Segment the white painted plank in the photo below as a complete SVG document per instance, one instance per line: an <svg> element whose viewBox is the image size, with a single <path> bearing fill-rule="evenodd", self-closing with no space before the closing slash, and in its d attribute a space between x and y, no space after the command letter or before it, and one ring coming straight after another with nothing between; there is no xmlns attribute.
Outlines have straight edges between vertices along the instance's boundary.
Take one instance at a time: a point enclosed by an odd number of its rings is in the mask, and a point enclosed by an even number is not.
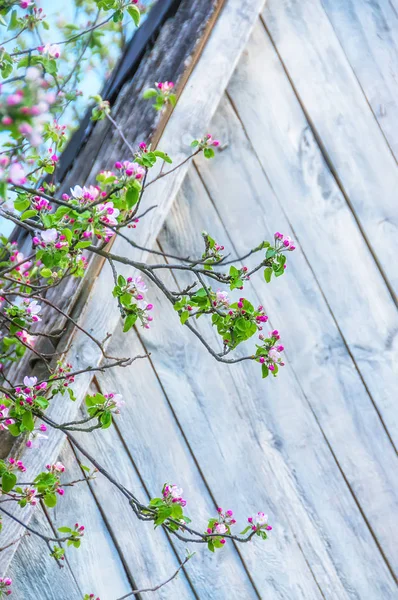
<svg viewBox="0 0 398 600"><path fill-rule="evenodd" d="M299 240L352 355L393 440L398 446L398 412L396 408L396 391L398 355L398 315L392 299L337 185L324 160L277 56L264 30L259 23L228 90L265 172L293 231ZM262 201L263 210L268 211L268 206ZM376 207L379 202L375 197L372 201Z"/></svg>
<svg viewBox="0 0 398 600"><path fill-rule="evenodd" d="M82 600L84 592L79 589L67 564L60 568L55 560L50 557L50 552L44 541L38 541L36 537L30 536L23 539L19 546L12 563L7 571L7 575L13 580L11 599L16 600ZM37 530L46 531L49 535L53 535L48 523L41 509L37 508L31 522L31 526Z"/></svg>
<svg viewBox="0 0 398 600"><path fill-rule="evenodd" d="M142 481L151 498L158 496L165 482L176 483L184 489L184 496L187 500L187 513L193 520L192 526L200 531L204 530L208 519L216 514L216 508L184 439L180 429L149 361L144 361L133 373L126 370L108 371L99 377L100 385L105 394L115 390L127 400L117 421L118 427ZM188 546L197 554L186 567L197 595L204 600L237 600L242 598L254 600L257 596L238 555L232 546L214 555L209 552L205 546L180 543L175 538L171 538L178 550L180 557L184 557L184 548ZM124 352L131 350L142 353L143 349L135 333L126 336L118 327L112 347ZM155 339L162 324L160 321L151 331L151 336ZM164 588L164 598L175 597L173 589ZM163 561L157 550L156 555L158 561ZM156 531L155 536L159 535L161 531Z"/></svg>
<svg viewBox="0 0 398 600"><path fill-rule="evenodd" d="M159 146L173 154L176 162L191 151L183 132L192 132L190 140L203 132L217 106L235 66L264 4L264 0L227 0L220 17L213 29L199 62L195 68L164 131ZM109 291L114 286L110 268L103 270L93 286L85 308L80 316L80 325L102 339L115 328L119 317L118 309ZM134 240L141 245L152 246L188 167L186 166L160 181L155 192L154 187L149 188L144 207L155 204L159 207L146 217L144 226L134 230ZM72 348L67 357L76 370L96 365L102 360L98 348L92 344L82 332L76 331ZM63 441L63 435L53 431L45 450L39 449L27 463L28 472L33 474L49 460L56 460ZM52 403L47 415L57 422L75 419L80 402L70 403L61 400ZM75 387L79 399L83 398L91 380L91 375L80 375L76 382ZM12 523L3 534L5 544L19 536L20 528ZM0 571L5 570L15 551L14 546L0 555ZM131 255L131 246L119 238L113 247L116 253ZM146 255L137 251L136 260L144 259ZM29 510L24 518L29 519Z"/></svg>
<svg viewBox="0 0 398 600"><path fill-rule="evenodd" d="M398 158L398 14L389 0L374 0L370 2L360 2L352 0L322 0L322 4L333 26L334 30L361 85L364 92L396 158Z"/></svg>
<svg viewBox="0 0 398 600"><path fill-rule="evenodd" d="M398 289L397 248L397 227L398 223L396 191L398 187L398 166L372 113L361 89L319 0L269 0L263 13L265 22L292 81L344 189L367 238L381 266L395 293ZM258 77L265 71L263 67Z"/></svg>
<svg viewBox="0 0 398 600"><path fill-rule="evenodd" d="M295 373L288 363L278 380L261 380L258 365L249 362L236 364L229 368L217 365L207 355L197 359L197 343L188 337L172 350L173 323L161 299L156 299L164 323L161 340L152 341L146 336L156 369L202 469L215 492L232 479L235 491L241 487L249 503L256 502L268 508L274 522L285 525L288 518L288 535L297 538L325 598L357 597L366 599L393 598L396 592L395 584L328 447L310 408ZM199 229L204 225L218 241L224 242L225 234L215 212L210 213L209 200L191 176L190 186L167 220L165 232L160 244L168 251L184 253L189 245L200 243ZM229 201L227 186L222 186L222 210L238 213ZM233 160L233 167L246 181L248 195L253 182L245 174L238 160ZM210 340L215 335L207 321L203 321L200 328ZM252 242L259 223L258 215L254 215L251 228ZM256 564L243 548L242 553L250 569ZM231 172L221 171L224 183L231 176ZM230 235L241 235L239 226ZM295 591L290 590L286 597L294 597ZM224 476L220 483L218 475L220 469ZM222 457L229 463L226 471ZM254 295L250 285L247 294ZM210 443L210 434L215 440Z"/></svg>

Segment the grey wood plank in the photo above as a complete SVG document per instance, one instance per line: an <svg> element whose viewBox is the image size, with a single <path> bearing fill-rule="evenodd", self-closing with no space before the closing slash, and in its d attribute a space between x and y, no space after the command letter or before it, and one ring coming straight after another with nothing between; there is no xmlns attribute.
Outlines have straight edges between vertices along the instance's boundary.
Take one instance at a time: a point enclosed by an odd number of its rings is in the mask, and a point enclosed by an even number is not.
<svg viewBox="0 0 398 600"><path fill-rule="evenodd" d="M268 285L260 275L253 279L257 303L265 305L285 340L290 364L308 402L315 414L338 462L393 569L398 573L398 552L393 534L393 522L398 511L398 458L375 409L342 337L305 256L297 252L290 256L286 276ZM220 107L211 127L229 147L213 161L198 161L199 172L229 235L229 242L237 255L242 255L257 240L273 238L274 229L289 231L296 225L288 222L282 210L283 202L278 201L270 186L238 119L229 102L225 100ZM213 216L205 204L200 215L195 213L195 208L188 208L194 220L202 219L201 227L211 227ZM351 285L343 280L338 287L345 287L349 297ZM319 243L313 240L314 250L319 252ZM357 306L360 320L367 321ZM245 199L245 210L240 209L243 196ZM228 197L228 206L225 205L224 197ZM306 239L303 233L299 239Z"/></svg>
<svg viewBox="0 0 398 600"><path fill-rule="evenodd" d="M67 563L61 569L54 559L50 557L50 552L45 543L32 536L23 539L19 546L12 563L7 571L7 575L13 579L11 599L16 600L82 600L83 592L78 586ZM31 520L31 524L35 529L48 532L53 535L48 522L42 511L38 509Z"/></svg>
<svg viewBox="0 0 398 600"><path fill-rule="evenodd" d="M377 120L387 139L396 159L398 158L398 14L389 0L373 0L369 2L359 2L352 0L321 0L327 15L369 102Z"/></svg>
<svg viewBox="0 0 398 600"><path fill-rule="evenodd" d="M162 530L154 530L152 526L137 519L125 499L115 487L100 474L90 485L99 505L108 528L111 532L130 578L135 583L135 589L151 587L168 578L178 567L179 561L171 548L166 536ZM147 494L137 471L115 427L113 427L107 430L96 431L91 434L77 434L76 437L87 451L94 455L107 470L117 475L117 479L144 501ZM175 596L190 599L196 597L184 573L183 571L170 585L157 592L159 598L165 600ZM181 562L185 556L185 547L179 547ZM87 464L87 459L81 455L82 464ZM156 439L149 442L156 445ZM114 595L108 600L116 600ZM90 393L96 388L92 385ZM128 395L125 400L129 402Z"/></svg>
<svg viewBox="0 0 398 600"><path fill-rule="evenodd" d="M263 13L264 20L299 97L311 121L311 126L321 141L324 153L333 169L383 272L395 296L398 288L398 271L395 258L397 251L397 231L396 190L398 186L398 169L397 164L375 119L357 80L319 0L269 0Z"/></svg>
<svg viewBox="0 0 398 600"><path fill-rule="evenodd" d="M272 500L272 514L276 505L284 512L272 516L275 521L285 523L288 517L290 535L296 536L325 598L361 598L365 599L394 598L396 593L395 583L369 531L310 408L295 374L289 363L276 381L261 381L257 364L248 363L217 367L210 357L202 356L198 361L196 341L186 339L183 352L181 341L170 349L173 332L172 315L168 316L163 302L157 296L155 304L161 302L163 329L155 344L145 335L154 364L192 447L211 485L217 490L217 482L213 483L215 450L210 459L200 431L206 427L208 444L210 432L216 437L217 449L231 462L229 478L223 467L224 481L232 477L250 496L250 502L262 500L265 486ZM211 214L204 190L195 184L193 192L187 192L170 214L161 246L169 251L186 253L188 247L200 242L198 231L204 219L215 239L225 240L225 233L215 213ZM202 321L200 329L211 340L214 333L207 321ZM232 212L227 193L223 194L223 209ZM242 554L251 568L252 564L242 548ZM256 228L256 221L252 220L252 239ZM234 160L234 169L239 172L239 162ZM227 181L229 174L225 171L222 178ZM241 235L239 228L230 235ZM183 206L189 204L189 209L184 211Z"/></svg>
<svg viewBox="0 0 398 600"><path fill-rule="evenodd" d="M109 371L99 377L105 392L116 389L124 394L128 404L123 410L126 414L120 420L119 427L146 486L152 491L170 477L183 487L193 513L204 523L215 508L191 458L188 454L171 411L181 402L185 409L177 414L179 424L193 451L194 457L213 495L224 508L232 508L243 524L253 510L271 508L276 531L267 545L255 543L239 547L260 595L268 600L297 599L317 599L321 596L296 540L290 533L289 520L282 514L278 502L284 491L280 489L273 495L275 484L269 484L268 479L274 476L272 467L264 466L265 456L250 458L258 469L257 482L251 482L251 473L246 471L246 460L252 453L247 444L242 444L240 438L245 436L247 430L239 430L240 420L233 421L231 416L225 419L232 430L226 435L232 440L231 431L237 437L235 450L227 451L223 447L224 431L216 424L231 409L217 403L217 392L222 391L221 397L227 393L220 372L214 370L214 360L205 354L204 348L191 345L192 337L183 330L181 340L174 330L175 316L153 291L153 296L156 301L156 320L147 341L151 351L161 347L161 354L170 355L170 361L164 366L157 350L156 358L161 360L160 371L155 372L148 363L141 363L132 375L126 371ZM200 598L249 598L253 595L231 547L227 546L214 556L202 548L187 567ZM122 334L119 328L111 345L125 350L135 344L133 336ZM204 383L204 387L198 395L190 379L207 381L210 372L219 379L218 387ZM157 379L158 373L169 394L170 407ZM214 404L214 411L205 411L207 402ZM287 488L293 485L288 476ZM198 365L198 373L193 372ZM206 402L203 396L207 392Z"/></svg>
<svg viewBox="0 0 398 600"><path fill-rule="evenodd" d="M125 370L103 372L98 379L105 394L115 390L127 400L121 415L117 420L119 430L137 469L141 479L150 497L155 497L159 495L164 482L176 483L184 488L184 496L187 500L187 515L194 519L192 524L196 529L204 530L208 519L216 514L216 506L209 492L187 444L165 396L150 362L145 360L132 372ZM209 553L206 547L194 544L187 546L197 553L186 567L197 595L202 599L253 599L257 596L239 557L232 546L225 548L226 552L220 552L215 555ZM120 327L115 335L113 349L143 353L143 349L135 334L129 335L123 334ZM180 555L184 556L184 548L188 545L171 538ZM174 597L174 591L164 588L164 598ZM151 335L156 336L155 327Z"/></svg>
<svg viewBox="0 0 398 600"><path fill-rule="evenodd" d="M363 238L325 161L276 54L264 30L259 23L228 90L261 164L294 233L298 238L337 322L342 335L394 443L398 447L398 413L396 407L396 391L398 355L398 317L396 308ZM378 200L374 199L372 204L377 208ZM268 206L263 202L263 209L268 210Z"/></svg>
<svg viewBox="0 0 398 600"><path fill-rule="evenodd" d="M176 163L192 152L188 142L199 135L214 113L230 77L264 4L264 0L227 0L223 8L222 15L214 27L202 55L181 95L176 109L171 116L163 132L159 146L172 153ZM83 328L95 333L98 339L103 339L116 328L119 318L118 309L109 291L114 286L110 269L103 269L93 285L88 296L84 307L79 306L80 314L79 323ZM143 246L151 247L157 236L167 213L179 189L188 166L187 164L159 182L156 193L149 190L145 201L145 208L156 204L158 209L148 214L145 221L145 227L134 230L134 241ZM72 347L65 358L72 363L76 370L98 365L102 359L99 349L78 329L74 332ZM63 441L63 435L54 430L45 450L38 449L27 465L29 472L33 473L49 460L56 461ZM80 403L65 402L61 399L52 403L48 415L57 422L75 419ZM91 383L91 374L80 375L75 384L76 395L81 400ZM16 524L11 524L3 533L4 545L18 537L21 532ZM113 248L114 252L127 255L131 254L131 246L119 237ZM0 571L5 570L15 551L15 546L0 554ZM146 253L137 252L136 260L145 260ZM99 171L105 167L102 160L95 168ZM28 520L30 511L25 513ZM111 159L106 147L107 157Z"/></svg>
<svg viewBox="0 0 398 600"><path fill-rule="evenodd" d="M88 593L94 592L103 600L114 600L132 589L116 547L111 537L94 498L87 483L82 482L73 487L65 488L65 494L59 501L53 510L48 510L48 515L55 528L66 526L73 527L76 522L85 526L85 533L80 549L67 548L66 552L69 565L76 581L81 589ZM58 459L66 466L63 481L72 481L83 478L82 472L70 445L66 442ZM88 461L84 459L83 464L87 465Z"/></svg>

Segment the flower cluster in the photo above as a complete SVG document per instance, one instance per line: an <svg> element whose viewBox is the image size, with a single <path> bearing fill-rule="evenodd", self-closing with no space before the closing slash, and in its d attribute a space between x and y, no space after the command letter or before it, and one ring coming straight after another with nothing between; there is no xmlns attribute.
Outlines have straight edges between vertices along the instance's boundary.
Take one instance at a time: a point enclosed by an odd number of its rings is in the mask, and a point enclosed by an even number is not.
<svg viewBox="0 0 398 600"><path fill-rule="evenodd" d="M26 467L25 466L21 460L17 460L11 457L8 459L9 467L8 469L10 473L13 470L17 470L21 472L25 472L26 471Z"/></svg>
<svg viewBox="0 0 398 600"><path fill-rule="evenodd" d="M279 343L280 337L278 330L274 330L269 333L267 338L262 334L258 335L263 345L257 345L256 360L262 365L262 374L263 378L267 377L270 371L275 376L277 375L279 368L284 366L285 364L281 355L284 350L284 346Z"/></svg>
<svg viewBox="0 0 398 600"><path fill-rule="evenodd" d="M169 104L174 107L176 103L176 96L174 92L174 83L169 81L164 82L156 82L154 88L150 88L144 91L143 96L144 99L154 99L153 109L154 108L159 111L163 109L167 104Z"/></svg>
<svg viewBox="0 0 398 600"><path fill-rule="evenodd" d="M144 328L149 329L153 317L149 314L153 308L153 304L146 302L144 295L147 291L147 287L141 276L124 278L122 275L118 275L117 284L114 288L113 293L114 297L118 299L122 316L125 318L125 322L123 331L126 332L133 327L138 318Z"/></svg>
<svg viewBox="0 0 398 600"><path fill-rule="evenodd" d="M186 505L186 500L182 499L183 489L174 484L165 484L162 492L163 496L163 499L166 504L178 504L183 507L187 506Z"/></svg>
<svg viewBox="0 0 398 600"><path fill-rule="evenodd" d="M106 394L96 393L98 394L86 396L85 402L90 419L97 419L98 423L98 426L104 429L108 428L112 423L112 414L120 414L120 409L124 404L121 394L113 393Z"/></svg>
<svg viewBox="0 0 398 600"><path fill-rule="evenodd" d="M12 584L12 579L8 577L0 577L0 598L3 596L7 596L11 595L12 592L10 588Z"/></svg>
<svg viewBox="0 0 398 600"><path fill-rule="evenodd" d="M202 139L196 139L191 142L191 147L196 149L198 151L203 151L204 157L208 159L213 158L215 155L213 148L220 146L220 141L216 139L215 140L211 134L206 134Z"/></svg>
<svg viewBox="0 0 398 600"><path fill-rule="evenodd" d="M56 95L52 92L47 91L47 85L40 70L34 66L27 67L25 80L26 84L23 89L19 89L14 92L4 96L0 103L0 129L6 129L15 140L21 137L29 142L31 146L36 147L43 143L44 124L50 119L49 110L56 101ZM8 168L8 180L15 185L22 185L26 178L22 165L16 161L2 166Z"/></svg>
<svg viewBox="0 0 398 600"><path fill-rule="evenodd" d="M295 250L295 246L294 243L289 236L285 236L285 235L277 231L274 235L276 242L276 247L277 249L281 249L283 248L289 251L291 251Z"/></svg>
<svg viewBox="0 0 398 600"><path fill-rule="evenodd" d="M222 507L217 508L218 516L219 517L210 519L207 526L206 533L213 537L207 539L208 549L213 552L214 552L216 548L222 548L226 541L224 535L231 535L231 526L237 523L233 516L233 511L231 510L223 511Z"/></svg>

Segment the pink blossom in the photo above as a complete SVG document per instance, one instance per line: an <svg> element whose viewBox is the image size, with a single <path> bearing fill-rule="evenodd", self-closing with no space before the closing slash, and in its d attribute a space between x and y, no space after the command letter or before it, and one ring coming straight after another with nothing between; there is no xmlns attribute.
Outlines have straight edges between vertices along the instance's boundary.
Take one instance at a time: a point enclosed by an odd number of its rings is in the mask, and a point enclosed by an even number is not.
<svg viewBox="0 0 398 600"><path fill-rule="evenodd" d="M57 230L53 228L52 228L41 232L41 237L43 241L47 244L55 242L57 238L58 234Z"/></svg>
<svg viewBox="0 0 398 600"><path fill-rule="evenodd" d="M31 377L25 376L23 380L24 385L28 388L33 388L37 383L37 377Z"/></svg>
<svg viewBox="0 0 398 600"><path fill-rule="evenodd" d="M39 52L44 54L48 54L51 58L55 58L55 59L59 58L61 54L61 50L59 45L57 44L52 44L48 43L44 46L39 46L38 49Z"/></svg>
<svg viewBox="0 0 398 600"><path fill-rule="evenodd" d="M9 169L9 180L12 184L17 185L24 185L27 181L24 170L21 164L19 163L12 163Z"/></svg>

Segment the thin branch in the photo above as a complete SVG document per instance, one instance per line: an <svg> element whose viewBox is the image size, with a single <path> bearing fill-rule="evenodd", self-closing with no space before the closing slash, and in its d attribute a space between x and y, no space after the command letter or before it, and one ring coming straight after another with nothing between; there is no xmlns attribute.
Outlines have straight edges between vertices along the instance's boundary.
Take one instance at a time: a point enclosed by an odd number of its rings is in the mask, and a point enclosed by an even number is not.
<svg viewBox="0 0 398 600"><path fill-rule="evenodd" d="M143 593L150 592L154 592L158 590L170 582L178 576L179 572L183 569L186 564L194 555L194 553L188 555L185 559L179 566L173 575L163 582L159 584L152 588L145 588L138 590L134 590L123 596L116 600L124 600L129 597Z"/></svg>

